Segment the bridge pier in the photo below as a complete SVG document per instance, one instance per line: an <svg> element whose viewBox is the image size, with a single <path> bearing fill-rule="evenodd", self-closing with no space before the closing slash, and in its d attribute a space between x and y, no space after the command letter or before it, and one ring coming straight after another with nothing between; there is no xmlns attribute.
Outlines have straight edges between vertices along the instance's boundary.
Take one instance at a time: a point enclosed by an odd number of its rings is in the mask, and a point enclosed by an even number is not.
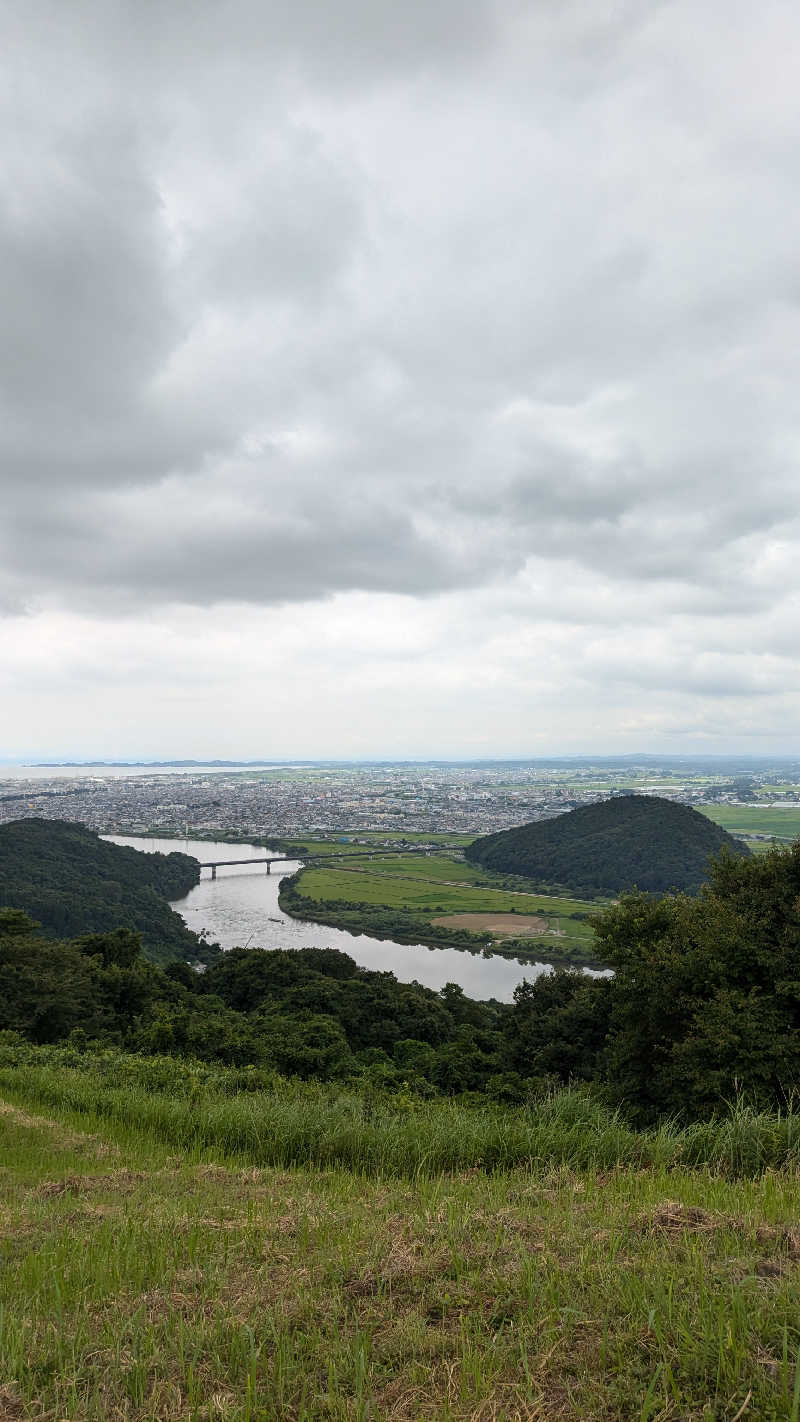
<svg viewBox="0 0 800 1422"><path fill-rule="evenodd" d="M267 876L271 874L271 861L267 859L266 864L266 870Z"/></svg>
<svg viewBox="0 0 800 1422"><path fill-rule="evenodd" d="M211 876L212 880L215 880L217 876L217 868L216 864L211 864Z"/></svg>

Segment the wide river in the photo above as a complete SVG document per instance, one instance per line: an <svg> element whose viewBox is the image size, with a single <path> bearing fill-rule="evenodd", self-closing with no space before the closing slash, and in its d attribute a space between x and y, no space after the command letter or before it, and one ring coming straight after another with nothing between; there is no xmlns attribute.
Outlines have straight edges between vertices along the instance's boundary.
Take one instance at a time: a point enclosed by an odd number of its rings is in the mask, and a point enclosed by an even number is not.
<svg viewBox="0 0 800 1422"><path fill-rule="evenodd" d="M349 954L360 965L371 970L392 971L401 982L415 981L439 991L447 982L456 982L471 998L510 1001L517 984L551 970L546 964L521 962L517 959L397 943L288 917L277 904L281 874L294 872L299 865L274 866L268 876L264 866L241 866L219 869L215 881L205 869L199 884L184 898L171 904L191 929L227 949L234 946L295 949L310 946L336 948ZM185 852L203 862L264 857L263 846L202 841L113 836L103 837L148 852Z"/></svg>

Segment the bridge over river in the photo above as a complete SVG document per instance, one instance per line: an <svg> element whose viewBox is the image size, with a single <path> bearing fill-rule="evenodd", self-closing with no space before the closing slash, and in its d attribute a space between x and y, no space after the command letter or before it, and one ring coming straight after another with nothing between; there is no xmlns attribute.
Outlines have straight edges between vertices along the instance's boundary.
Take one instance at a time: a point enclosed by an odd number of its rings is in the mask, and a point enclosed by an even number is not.
<svg viewBox="0 0 800 1422"><path fill-rule="evenodd" d="M371 859L383 855L393 856L414 854L427 855L461 849L460 845L442 846L366 850L353 853L344 852L320 855L310 854L302 857L302 862L306 865L316 864L331 861L348 861L363 858ZM216 879L218 868L244 865L253 866L265 864L267 874L271 873L271 866L275 863L298 863L299 856L266 856L262 858L250 858L199 862L201 869L211 869L211 879Z"/></svg>

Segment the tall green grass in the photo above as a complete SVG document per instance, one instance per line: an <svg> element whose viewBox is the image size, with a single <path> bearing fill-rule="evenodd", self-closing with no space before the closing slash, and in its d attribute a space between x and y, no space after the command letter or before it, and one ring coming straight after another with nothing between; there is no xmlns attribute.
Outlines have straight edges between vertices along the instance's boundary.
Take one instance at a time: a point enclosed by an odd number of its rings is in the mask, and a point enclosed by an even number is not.
<svg viewBox="0 0 800 1422"><path fill-rule="evenodd" d="M800 1163L800 1115L764 1115L740 1103L716 1121L681 1128L668 1122L649 1130L638 1130L583 1090L565 1090L521 1108L421 1100L408 1093L385 1096L366 1090L288 1081L257 1071L219 1068L167 1058L141 1058L120 1053L82 1054L68 1048L38 1048L10 1043L0 1048L0 1091L16 1103L48 1109L126 1140L145 1137L195 1158L222 1158L266 1166L345 1169L368 1176L417 1177L474 1169L500 1173L522 1165L534 1171L562 1165L575 1169L698 1167L731 1178L754 1178L771 1169L795 1169Z"/></svg>

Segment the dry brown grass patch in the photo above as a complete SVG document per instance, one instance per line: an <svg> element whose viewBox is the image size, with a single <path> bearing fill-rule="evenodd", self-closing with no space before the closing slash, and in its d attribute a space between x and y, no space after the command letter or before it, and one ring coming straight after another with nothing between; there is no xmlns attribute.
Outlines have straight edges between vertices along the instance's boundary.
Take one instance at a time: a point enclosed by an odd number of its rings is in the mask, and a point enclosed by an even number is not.
<svg viewBox="0 0 800 1422"><path fill-rule="evenodd" d="M710 1233L721 1230L742 1230L742 1225L721 1214L710 1211L698 1206L690 1206L674 1200L666 1200L640 1217L637 1223L640 1232L675 1236L685 1233Z"/></svg>
<svg viewBox="0 0 800 1422"><path fill-rule="evenodd" d="M654 1209L639 1217L637 1224L640 1232L675 1237L685 1234L711 1235L723 1231L744 1235L751 1233L752 1229L744 1219L667 1199ZM800 1261L800 1229L784 1226L759 1225L753 1232L755 1243L762 1248L771 1248L784 1256L784 1262L779 1265L767 1259L759 1261L753 1269L763 1277L776 1277L778 1272L786 1272L786 1260Z"/></svg>
<svg viewBox="0 0 800 1422"><path fill-rule="evenodd" d="M455 1422L553 1422L576 1417L567 1392L558 1382L542 1388L539 1398L533 1401L523 1398L521 1385L516 1381L501 1381L494 1385L491 1395L479 1401L462 1401L459 1396L460 1385L458 1364L441 1361L432 1367L428 1387L410 1386L406 1379L396 1379L375 1394L375 1416L386 1422L424 1422L442 1417L442 1402L447 1404L447 1415Z"/></svg>
<svg viewBox="0 0 800 1422"><path fill-rule="evenodd" d="M130 1193L141 1181L149 1178L146 1172L122 1170L100 1175L71 1175L58 1179L41 1182L36 1188L36 1193L46 1197L86 1194L106 1190L111 1190L121 1193Z"/></svg>
<svg viewBox="0 0 800 1422"><path fill-rule="evenodd" d="M25 1416L25 1410L23 1404L10 1388L6 1387L0 1387L0 1422L15 1422Z"/></svg>
<svg viewBox="0 0 800 1422"><path fill-rule="evenodd" d="M755 1263L753 1272L759 1277L764 1278L781 1278L787 1271L787 1266L783 1261L772 1259L762 1259Z"/></svg>
<svg viewBox="0 0 800 1422"><path fill-rule="evenodd" d="M476 1226L483 1227L490 1231L501 1231L503 1238L510 1237L530 1243L535 1250L540 1246L546 1233L545 1227L540 1217L520 1215L517 1210L506 1208L500 1208L490 1213L479 1210L472 1212L471 1221Z"/></svg>
<svg viewBox="0 0 800 1422"><path fill-rule="evenodd" d="M800 1229L784 1226L777 1227L762 1225L757 1228L755 1237L758 1244L763 1245L770 1245L785 1252L793 1260L800 1260Z"/></svg>

